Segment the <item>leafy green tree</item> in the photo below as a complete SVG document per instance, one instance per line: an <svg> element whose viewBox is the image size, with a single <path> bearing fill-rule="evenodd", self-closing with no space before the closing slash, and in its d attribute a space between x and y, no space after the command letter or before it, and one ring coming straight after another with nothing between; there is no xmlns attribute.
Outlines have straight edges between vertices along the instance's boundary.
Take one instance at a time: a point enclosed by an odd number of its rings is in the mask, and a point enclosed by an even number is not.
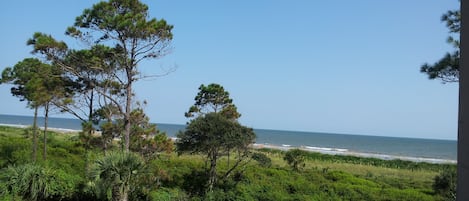
<svg viewBox="0 0 469 201"><path fill-rule="evenodd" d="M220 157L225 153L236 148L247 150L247 146L253 142L255 138L255 135L252 129L242 126L238 122L227 119L227 118L219 113L209 113L203 116L200 116L192 120L188 125L185 131L178 133L177 150L180 153L198 153L206 155L209 165L207 169L208 174L207 191L209 192L213 191L213 188L217 181L217 163ZM239 156L239 162L234 164L224 175L225 179L231 171L239 165L245 155L243 156Z"/></svg>
<svg viewBox="0 0 469 201"><path fill-rule="evenodd" d="M307 153L306 151L298 149L290 149L285 153L284 160L291 166L293 170L298 171L302 168L305 167L305 161Z"/></svg>
<svg viewBox="0 0 469 201"><path fill-rule="evenodd" d="M169 153L173 150L173 144L171 140L167 138L165 133L160 132L157 128L157 125L149 122L149 118L144 112L142 108L139 108L132 111L131 116L131 139L130 150L140 153L143 156L148 159L158 153L163 151Z"/></svg>
<svg viewBox="0 0 469 201"><path fill-rule="evenodd" d="M108 150L108 146L111 144L113 139L117 137L121 137L122 129L120 124L118 124L118 120L120 117L120 113L118 109L118 108L111 104L108 104L96 110L93 117L95 122L103 122L100 124L101 134L101 139L103 151L105 152ZM84 137L82 138L87 139L85 135Z"/></svg>
<svg viewBox="0 0 469 201"><path fill-rule="evenodd" d="M143 172L144 168L144 162L139 156L131 152L111 152L96 161L91 171L91 175L94 181L94 186L98 196L109 199L123 201L127 201L133 185L137 183L137 176Z"/></svg>
<svg viewBox="0 0 469 201"><path fill-rule="evenodd" d="M71 74L80 78L87 86L87 93L91 96L96 88L86 83L93 84L95 80L80 72L86 72L77 67L74 57L85 56L86 65L89 61L95 64L94 55L98 55L98 64L104 59L106 66L111 67L106 69L106 75L111 75L104 79L103 85L112 86L111 90L97 90L96 92L110 100L110 104L117 106L124 118L124 134L123 138L125 151L130 149L130 134L131 130L130 117L132 111L133 95L133 83L146 76L141 75L138 69L138 64L143 60L160 58L168 53L170 43L172 39L172 25L167 24L163 18L159 20L149 17L147 6L137 0L112 0L96 3L91 9L85 9L81 15L77 17L73 26L67 29L66 34L82 41L86 44L92 44L92 52L94 47L99 47L98 54L89 54L89 52L70 52L65 43L57 41L48 34L36 33L28 43L34 46L33 52L44 54L50 60L59 64ZM113 96L109 92L113 92L121 96ZM103 46L112 46L107 49ZM73 58L68 60L65 58Z"/></svg>
<svg viewBox="0 0 469 201"><path fill-rule="evenodd" d="M107 2L99 2L89 9L85 9L82 15L77 17L74 26L67 28L67 34L71 36L79 39L97 44L114 44L116 66L120 73L115 75L124 75L120 78L115 79L122 82L120 86L124 86L125 96L124 113L124 147L126 151L130 149L131 118L133 94L133 83L143 77L139 76L138 65L142 60L160 58L166 54L172 37L171 31L173 26L168 24L162 19L149 18L148 9L149 7L137 0L111 0Z"/></svg>
<svg viewBox="0 0 469 201"><path fill-rule="evenodd" d="M233 100L229 96L229 92L224 90L223 86L213 83L206 86L202 84L199 88L199 92L194 99L195 101L194 105L190 107L188 112L185 113L185 116L188 118L196 117L202 115L213 112L215 113L219 113L226 117L226 118L235 120L239 118L241 115L237 110L236 106L233 104Z"/></svg>
<svg viewBox="0 0 469 201"><path fill-rule="evenodd" d="M97 110L102 107L106 107L101 103L109 104L110 100L110 96L116 95L115 93L111 93L113 86L109 85L109 80L112 80L114 72L113 49L103 45L95 45L89 49L79 50L70 50L69 49L60 63L66 70L64 72L65 76L72 80L74 89L73 97L63 102L60 106L61 111L69 113L81 120L83 124L83 134L87 135L81 137L89 138L95 130L93 124L99 124L99 120L94 122Z"/></svg>
<svg viewBox="0 0 469 201"><path fill-rule="evenodd" d="M226 180L237 167L241 166L249 154L248 147L255 140L255 134L252 129L240 125L236 120L242 115L237 111L237 107L233 104L233 100L229 96L229 92L225 91L221 85L213 83L206 86L202 84L199 88L199 92L194 99L195 101L194 105L190 107L188 112L185 113L185 117L193 119L188 124L186 131L178 133L177 149L179 153L187 152L192 153L202 153L207 155L207 160L211 161L208 170L209 177L207 187L208 191L211 192L217 180L217 162L220 157L224 155L228 155L228 166L229 168L223 176L222 179ZM231 152L236 152L236 161L230 166L230 156Z"/></svg>
<svg viewBox="0 0 469 201"><path fill-rule="evenodd" d="M446 26L449 30L450 35L447 40L448 43L452 45L455 49L452 53L446 53L445 56L438 61L433 64L426 63L420 67L421 72L427 74L430 79L439 79L443 81L443 83L452 82L459 82L459 67L460 51L459 49L460 41L454 38L460 33L461 25L461 12L458 10L450 10L441 17L441 21L446 22Z"/></svg>
<svg viewBox="0 0 469 201"><path fill-rule="evenodd" d="M30 107L34 108L33 137L33 146L32 157L34 162L36 160L37 146L37 128L36 124L37 116L37 111L39 107L44 107L45 113L44 136L43 158L46 159L46 152L48 115L51 105L58 100L59 100L66 96L67 91L67 87L65 87L66 80L61 77L61 71L57 66L46 64L34 58L27 58L22 61L17 63L13 68L7 67L2 73L2 77L0 83L9 83L14 85L11 89L12 95L19 97L21 101L27 100Z"/></svg>
<svg viewBox="0 0 469 201"><path fill-rule="evenodd" d="M37 116L39 104L33 100L33 91L28 91L32 88L27 86L28 82L33 78L38 66L45 65L37 59L31 58L27 58L22 61L17 63L14 67L8 67L3 70L2 75L0 82L2 84L8 83L14 85L11 89L11 95L18 97L22 101L28 100L28 106L34 108L33 133L32 142L32 160L36 162L37 156L38 137L37 130Z"/></svg>
<svg viewBox="0 0 469 201"><path fill-rule="evenodd" d="M70 80L68 87L70 91L68 98L63 99L59 102L55 102L55 106L59 108L62 112L66 112L73 115L77 118L82 121L83 130L80 136L87 146L87 140L92 139L91 136L94 130L93 124L99 124L100 116L104 110L113 109L112 113L105 117L123 115L123 110L119 105L123 102L122 98L124 94L122 85L116 81L116 76L118 69L115 59L115 49L99 44L93 46L89 49L79 50L68 49L67 45L63 42L55 40L52 36L42 33L36 32L33 36L27 43L33 47L32 53L44 55L49 61L61 67L64 70L62 76Z"/></svg>
<svg viewBox="0 0 469 201"><path fill-rule="evenodd" d="M68 96L68 89L67 85L68 81L62 77L62 71L58 66L45 64L41 66L35 74L34 78L29 81L27 87L32 87L27 91L33 91L32 96L35 103L40 105L44 107L44 120L43 153L43 160L46 160L47 156L47 142L48 120L49 113L51 109L55 104Z"/></svg>

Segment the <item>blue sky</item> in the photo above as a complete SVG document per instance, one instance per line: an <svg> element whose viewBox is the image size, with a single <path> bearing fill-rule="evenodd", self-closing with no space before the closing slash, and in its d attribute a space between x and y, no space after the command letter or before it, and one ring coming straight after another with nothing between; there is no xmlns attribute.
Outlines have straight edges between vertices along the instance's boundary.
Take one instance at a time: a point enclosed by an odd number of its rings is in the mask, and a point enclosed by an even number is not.
<svg viewBox="0 0 469 201"><path fill-rule="evenodd" d="M448 10L458 8L458 1L399 0L393 1L360 0L354 1L274 1L270 0L210 1L180 1L158 0L144 2L150 7L150 17L163 18L174 25L174 37L172 53L164 58L141 63L140 70L147 75L158 74L177 65L177 70L169 75L155 79L139 81L136 86L136 99L149 101L146 110L152 122L185 124L184 112L191 106L199 84L219 83L229 91L242 116L241 123L256 128L386 136L445 139L457 139L458 84L443 84L439 81L431 81L418 70L424 62L435 62L452 48L444 42L449 33L439 17ZM76 48L85 48L86 46L65 36L64 31L84 9L97 2L88 0L76 1L49 0L39 1L0 1L0 45L0 71L31 55L25 41L36 31L48 33ZM33 111L26 108L26 104L11 96L8 85L0 85L1 102L0 114L32 115ZM56 112L53 116L64 117Z"/></svg>

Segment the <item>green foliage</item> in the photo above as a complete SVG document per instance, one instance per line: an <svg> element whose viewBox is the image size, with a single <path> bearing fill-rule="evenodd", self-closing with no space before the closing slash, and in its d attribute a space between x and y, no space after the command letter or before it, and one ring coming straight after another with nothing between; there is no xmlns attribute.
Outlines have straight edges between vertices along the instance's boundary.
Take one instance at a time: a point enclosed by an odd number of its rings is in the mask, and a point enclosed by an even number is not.
<svg viewBox="0 0 469 201"><path fill-rule="evenodd" d="M225 153L231 148L236 147L246 146L253 142L255 136L253 132L245 127L241 126L239 123L231 121L216 113L210 113L205 116L199 117L191 121L184 132L178 133L177 137L179 138L176 144L179 153L189 152L190 153L197 153L212 154L215 156Z"/></svg>
<svg viewBox="0 0 469 201"><path fill-rule="evenodd" d="M77 178L62 171L56 171L49 168L38 165L28 164L17 166L9 166L1 176L1 181L4 182L6 193L19 196L26 200L37 200L58 199L69 198L73 195L76 188Z"/></svg>
<svg viewBox="0 0 469 201"><path fill-rule="evenodd" d="M448 168L441 171L439 175L435 176L433 186L432 184L433 189L437 194L441 195L444 199L448 201L452 200L456 200L456 194L457 174L456 169L452 168L452 169Z"/></svg>
<svg viewBox="0 0 469 201"><path fill-rule="evenodd" d="M130 150L140 153L143 156L148 159L157 155L162 152L170 153L174 150L173 142L167 137L165 133L161 132L157 129L157 125L149 122L149 119L143 111L143 109L139 108L132 111L131 116L131 138Z"/></svg>
<svg viewBox="0 0 469 201"><path fill-rule="evenodd" d="M251 157L254 160L258 162L261 166L266 167L270 167L272 164L272 162L270 158L263 153L255 152L257 153L253 153Z"/></svg>
<svg viewBox="0 0 469 201"><path fill-rule="evenodd" d="M120 40L141 40L142 42L139 41L144 48L144 50L151 50L156 47L145 47L149 44L156 43L160 40L168 40L172 39L172 35L171 30L173 26L167 24L165 20L147 19L148 15L148 7L137 0L111 0L108 2L101 2L96 4L90 9L85 9L82 15L77 17L74 26L75 27L68 27L67 34L74 37L82 37L87 36L88 32L82 32L80 29L100 30L104 34L96 38L96 43L103 41L117 38ZM142 51L146 57L156 56L157 53L152 52Z"/></svg>
<svg viewBox="0 0 469 201"><path fill-rule="evenodd" d="M43 105L47 102L49 102L53 99L66 92L63 83L66 81L62 79L60 70L57 66L46 64L35 58L27 58L22 61L18 62L13 68L9 67L4 69L0 83L7 83L15 85L11 89L12 95L19 97L21 101L27 100L29 105L34 106Z"/></svg>
<svg viewBox="0 0 469 201"><path fill-rule="evenodd" d="M385 160L374 158L370 158L353 156L339 155L335 155L323 154L315 152L305 152L305 157L310 160L325 161L335 163L343 163L363 165L367 165L379 167L390 168L404 169L411 170L419 170L440 171L446 168L453 168L456 166L453 164L435 164L423 162L418 162L399 160L400 159L392 160ZM272 149L263 148L258 151L273 154L282 155L284 151Z"/></svg>
<svg viewBox="0 0 469 201"><path fill-rule="evenodd" d="M164 188L154 191L150 192L150 199L148 200L155 201L184 201L189 199L187 195L182 190L175 188L177 189L173 189Z"/></svg>
<svg viewBox="0 0 469 201"><path fill-rule="evenodd" d="M9 83L14 85L11 89L12 95L19 97L21 101L27 100L29 106L35 109L34 115L36 120L38 107L44 107L45 113L45 122L44 126L47 131L47 123L48 113L50 109L50 106L68 96L70 91L67 86L68 80L62 77L62 69L55 65L46 64L35 58L27 58L19 62L12 68L7 68L2 72L2 76L0 83ZM36 160L36 152L37 145L36 136L34 133L33 138L33 160ZM43 158L46 159L46 141L44 141L43 154ZM34 123L34 127L36 127L36 123Z"/></svg>
<svg viewBox="0 0 469 201"><path fill-rule="evenodd" d="M122 107L119 100L123 97L112 97L106 94L114 106L118 106L120 111L124 118L124 132L123 138L125 151L130 149L131 118L133 94L133 83L141 78L137 67L139 62L143 60L160 58L166 54L173 36L171 31L173 26L168 24L164 19L149 18L148 6L137 0L111 0L109 1L104 1L94 4L92 8L85 9L82 14L76 18L73 26L68 28L66 34L86 42L105 45L112 44L113 59L111 61L115 62L113 66L113 72L107 75L112 75L107 83L118 83L122 90L122 94L125 99L125 105Z"/></svg>
<svg viewBox="0 0 469 201"><path fill-rule="evenodd" d="M27 45L29 45L33 46L33 50L32 53L39 53L45 55L48 59L52 60L53 58L65 53L68 47L67 47L66 43L59 41L56 40L50 35L38 32L34 33L32 38L27 41Z"/></svg>
<svg viewBox="0 0 469 201"><path fill-rule="evenodd" d="M233 100L229 97L229 92L225 91L222 85L213 83L206 86L202 84L199 88L199 91L195 98L195 102L193 106L190 107L188 112L184 113L186 117L195 117L209 113L213 112L214 113L218 113L222 114L225 118L232 119L238 119L241 115L237 110L236 106L233 104Z"/></svg>
<svg viewBox="0 0 469 201"><path fill-rule="evenodd" d="M298 171L302 168L305 167L305 160L307 153L306 151L298 149L290 149L285 153L284 160L291 166L293 170Z"/></svg>
<svg viewBox="0 0 469 201"><path fill-rule="evenodd" d="M208 187L208 191L212 190L213 186L216 182L217 172L217 161L222 154L229 153L233 150L237 150L239 154L236 165L240 164L240 163L246 155L248 145L252 143L255 138L255 134L251 128L244 127L237 122L228 119L218 113L209 113L204 116L200 116L189 123L185 131L181 132L177 135L179 139L176 143L178 153L200 153L206 155L208 161L210 161ZM228 175L233 169L231 169L225 174Z"/></svg>
<svg viewBox="0 0 469 201"><path fill-rule="evenodd" d="M274 163L269 167L264 167L253 161L234 172L232 177L216 184L211 192L206 192L208 173L204 168L207 161L203 155L179 155L162 153L158 158L149 159L144 167L130 164L143 164L142 159L132 160L111 160L120 162L114 163L103 159L111 155L124 153L111 151L105 156L100 156L101 150L91 149L86 155L83 145L78 139L76 135L72 136L50 132L48 140L49 159L47 162L39 160L37 166L41 167L40 174L53 179L42 179L41 182L51 182L49 194L44 200L108 200L113 195L119 195L120 185L125 179L116 175L125 175L130 176L129 200L338 200L369 200L384 201L443 200L447 198L444 190L438 191L434 187L441 189L447 189L444 184L454 176L455 166L419 163L413 170L402 168L408 166L400 161L368 162L359 158L353 158L307 153L305 160L306 166L300 171L294 171L290 168L285 166L282 159L286 152L275 150L260 150L253 153L252 158L265 158L255 153L262 153ZM29 160L23 161L19 159L24 156L28 157L30 141L23 135L24 129L0 127L0 146L21 147L10 154L15 164L11 168L28 165ZM18 191L13 192L13 184L22 183L9 178L13 174L6 168L1 170L0 189L9 189L0 194L0 200L22 200L24 195ZM97 171L98 163L93 164L88 175L93 176L91 182L85 175L84 157L101 162L101 166L116 167L107 169L106 173ZM425 179L414 180L399 174L392 176L379 173L390 170L399 172L407 171L413 174L425 176ZM227 155L220 154L218 167L221 172L229 169ZM351 170L368 166L375 167L376 172L371 172L367 174L357 174ZM345 165L351 169L337 170L333 167L325 168L315 164L337 164ZM448 173L442 172L438 176L438 171L450 167ZM0 161L7 161L3 152L0 156ZM132 153L135 157L139 158L138 153ZM436 181L432 189L431 181ZM433 170L434 175L426 173ZM15 171L18 173L27 171Z"/></svg>
<svg viewBox="0 0 469 201"><path fill-rule="evenodd" d="M29 157L31 144L29 140L25 139L26 138L9 136L7 137L1 137L0 144L0 169L8 166L15 165L23 164L29 161Z"/></svg>
<svg viewBox="0 0 469 201"><path fill-rule="evenodd" d="M450 10L442 16L441 21L445 22L450 34L453 34L448 37L447 42L452 45L456 49L450 53L446 53L444 57L432 65L426 63L422 65L420 71L428 75L429 79L442 79L443 83L450 82L459 82L459 66L460 52L459 48L460 42L455 37L457 38L460 32L461 24L461 12L458 10Z"/></svg>
<svg viewBox="0 0 469 201"><path fill-rule="evenodd" d="M99 197L111 199L127 200L133 186L132 185L136 183L137 176L142 173L144 165L143 161L137 154L130 152L110 152L98 159L93 166L90 174L94 182L96 193Z"/></svg>

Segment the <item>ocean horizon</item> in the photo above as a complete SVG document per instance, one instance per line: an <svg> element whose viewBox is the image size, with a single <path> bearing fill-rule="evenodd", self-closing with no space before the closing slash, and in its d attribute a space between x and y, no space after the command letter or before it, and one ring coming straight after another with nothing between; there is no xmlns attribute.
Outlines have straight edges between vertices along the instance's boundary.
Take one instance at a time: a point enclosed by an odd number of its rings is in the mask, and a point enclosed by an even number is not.
<svg viewBox="0 0 469 201"><path fill-rule="evenodd" d="M372 157L384 159L397 159L428 162L444 162L455 163L457 159L457 141L453 140L428 139L414 138L389 137L349 134L343 134L301 131L294 131L263 129L254 129L257 136L256 143L256 147L275 147L283 149L297 148L329 154L352 155L366 157ZM49 117L48 127L81 131L81 123L78 119ZM7 125L30 126L33 120L33 116L8 115L0 114L0 124ZM177 133L185 128L185 125L179 124L174 124L156 123L158 129L165 132L170 137L176 137ZM44 117L38 117L38 125L43 127L44 121Z"/></svg>

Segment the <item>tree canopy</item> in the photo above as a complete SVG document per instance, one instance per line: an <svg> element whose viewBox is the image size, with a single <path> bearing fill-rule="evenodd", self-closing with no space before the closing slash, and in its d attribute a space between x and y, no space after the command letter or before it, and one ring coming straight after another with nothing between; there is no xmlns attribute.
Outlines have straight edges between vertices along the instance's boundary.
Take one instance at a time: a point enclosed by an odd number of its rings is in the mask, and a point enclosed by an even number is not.
<svg viewBox="0 0 469 201"><path fill-rule="evenodd" d="M455 39L455 35L457 35L460 33L461 25L461 12L458 10L450 10L441 17L442 21L446 22L446 26L449 30L450 35L447 40L448 43L452 45L455 49L453 52L449 52L445 54L445 56L433 64L426 63L422 65L420 71L423 73L427 74L429 79L439 79L443 81L443 83L452 82L459 82L459 66L460 52L459 47L460 43L458 39Z"/></svg>
<svg viewBox="0 0 469 201"><path fill-rule="evenodd" d="M237 119L242 115L237 112L237 109L232 100L229 96L229 92L225 91L221 85L212 83L207 86L201 85L195 99L195 104L190 107L189 111L185 113L185 116L191 119L185 131L181 132L177 135L178 139L176 143L178 153L204 154L209 162L208 174L207 191L211 192L217 180L217 161L221 156L226 155L229 157L231 152L237 153L237 157L235 162L224 175L223 178L226 179L234 169L238 167L247 157L249 153L247 149L250 144L254 142L255 134L252 128L245 127L238 123Z"/></svg>
<svg viewBox="0 0 469 201"><path fill-rule="evenodd" d="M133 87L134 82L145 77L138 69L138 65L141 61L149 59L157 59L167 54L170 49L170 44L173 37L172 32L173 26L169 24L163 19L149 18L148 6L137 0L110 0L100 2L85 10L75 19L75 23L67 29L66 34L81 41L90 46L90 50L70 50L64 42L55 40L52 36L42 33L35 33L28 43L33 46L33 53L44 54L48 60L61 66L70 75L80 88L80 92L89 109L87 113L90 120L95 109L94 102L106 102L101 106L116 108L122 117L124 124L123 140L125 150L129 150L131 130L131 114L135 102L133 98L134 94ZM77 116L79 108L64 107L63 110L71 113ZM97 101L94 97L95 92L102 96L105 101Z"/></svg>
<svg viewBox="0 0 469 201"><path fill-rule="evenodd" d="M43 158L46 159L46 147L47 119L49 110L52 105L56 105L71 94L70 85L70 81L61 76L63 71L57 66L44 63L35 58L27 58L14 65L13 67L8 67L3 70L1 80L0 78L0 83L8 83L13 85L11 92L13 96L19 97L21 101L27 100L28 106L35 109L34 115L32 159L36 161L37 143L37 132L36 127L37 111L39 107L43 107L45 111L44 137Z"/></svg>
<svg viewBox="0 0 469 201"><path fill-rule="evenodd" d="M220 157L232 151L239 151L238 160L229 171L225 172L225 176L228 176L230 172L240 164L242 160L246 157L248 145L254 142L255 134L251 128L244 127L237 122L228 119L221 114L212 112L192 120L188 125L185 131L178 134L177 149L178 153L205 154L210 164L208 171L209 176L207 186L207 191L212 191L217 179L217 162Z"/></svg>
<svg viewBox="0 0 469 201"><path fill-rule="evenodd" d="M229 92L224 90L223 86L213 83L206 86L202 84L199 88L199 92L194 99L195 101L194 105L190 107L188 112L185 113L185 116L189 118L207 114L212 112L216 113L220 113L224 116L229 119L237 119L242 115L237 111L237 107L233 104L233 100L229 97Z"/></svg>

